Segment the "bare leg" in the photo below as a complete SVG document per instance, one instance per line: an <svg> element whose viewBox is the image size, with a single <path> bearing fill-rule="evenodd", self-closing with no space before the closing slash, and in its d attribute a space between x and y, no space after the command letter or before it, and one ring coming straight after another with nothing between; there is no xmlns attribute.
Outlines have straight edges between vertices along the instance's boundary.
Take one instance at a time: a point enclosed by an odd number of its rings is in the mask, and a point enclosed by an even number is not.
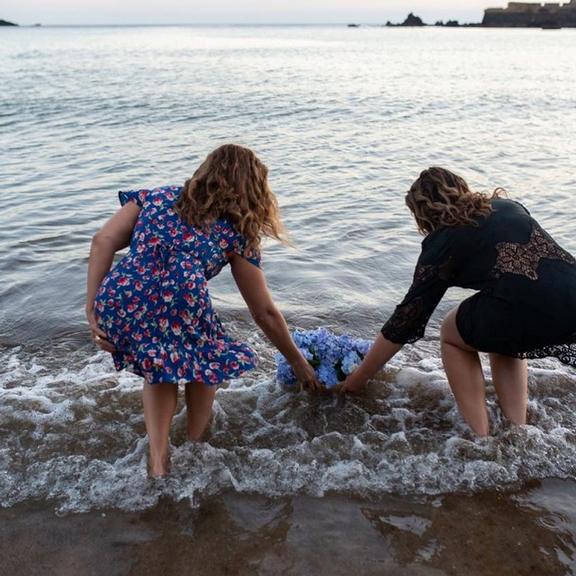
<svg viewBox="0 0 576 576"><path fill-rule="evenodd" d="M198 382L187 383L185 391L187 411L187 434L189 439L193 441L202 441L206 429L210 422L212 414L212 408L217 388L216 386L211 386Z"/></svg>
<svg viewBox="0 0 576 576"><path fill-rule="evenodd" d="M489 354L492 371L492 377L494 386L504 415L513 423L518 425L526 423L526 417L528 394L527 365L526 360L515 358L494 353Z"/></svg>
<svg viewBox="0 0 576 576"><path fill-rule="evenodd" d="M457 308L454 308L446 317L442 325L441 334L441 346L443 362L450 386L462 415L473 431L480 436L489 435L489 424L485 401L485 382L479 357L478 352L467 345L460 335L456 325L456 316Z"/></svg>
<svg viewBox="0 0 576 576"><path fill-rule="evenodd" d="M178 389L177 385L165 383L152 385L145 382L143 392L144 413L147 433L148 433L150 449L149 474L154 477L166 475L169 470L169 454L168 450L170 425L176 408Z"/></svg>

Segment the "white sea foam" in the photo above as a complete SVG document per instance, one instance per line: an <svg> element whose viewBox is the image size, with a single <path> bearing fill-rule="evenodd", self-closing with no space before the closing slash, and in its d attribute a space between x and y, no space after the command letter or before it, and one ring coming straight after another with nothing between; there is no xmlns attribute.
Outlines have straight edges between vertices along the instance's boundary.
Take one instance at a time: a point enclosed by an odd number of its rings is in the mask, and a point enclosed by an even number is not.
<svg viewBox="0 0 576 576"><path fill-rule="evenodd" d="M185 442L185 410L179 406L172 433L172 475L164 481L150 481L146 475L146 443L140 399L141 379L127 373L116 373L106 353L75 360L69 368L46 368L46 361L18 349L2 351L0 379L0 415L2 442L0 450L0 502L5 508L28 499L53 499L60 513L110 507L132 510L152 507L161 496L194 502L200 497L227 489L269 495L304 493L320 496L329 491L367 496L383 493L413 493L432 494L513 486L532 478L575 476L576 468L576 375L549 361L537 362L530 372L529 426L509 427L500 415L489 385L489 411L495 427L494 437L475 439L460 419L437 357L401 368L401 358L382 381L373 384L368 397L341 402L332 397L314 399L280 389L271 378L261 375L237 380L218 392L210 441L201 445Z"/></svg>

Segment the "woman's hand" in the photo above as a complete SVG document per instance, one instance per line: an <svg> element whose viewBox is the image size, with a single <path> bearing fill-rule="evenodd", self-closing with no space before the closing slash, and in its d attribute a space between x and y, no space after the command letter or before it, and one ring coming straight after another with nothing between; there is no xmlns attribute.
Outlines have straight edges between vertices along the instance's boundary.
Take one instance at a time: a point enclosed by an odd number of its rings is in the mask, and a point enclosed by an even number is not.
<svg viewBox="0 0 576 576"><path fill-rule="evenodd" d="M368 380L358 375L357 371L349 375L343 383L339 384L336 388L337 393L342 394L362 394L365 390L367 381Z"/></svg>
<svg viewBox="0 0 576 576"><path fill-rule="evenodd" d="M114 346L109 342L108 342L106 333L101 330L98 325L95 316L93 309L87 307L86 311L86 315L92 336L95 343L102 349L110 353L115 352Z"/></svg>
<svg viewBox="0 0 576 576"><path fill-rule="evenodd" d="M312 366L303 358L301 358L291 366L298 382L305 388L315 392L318 392L322 390L322 386L319 381Z"/></svg>
<svg viewBox="0 0 576 576"><path fill-rule="evenodd" d="M346 379L343 383L337 386L336 391L341 394L361 394L364 390L368 381L375 376L378 371L402 348L402 344L395 343L388 340L380 333L376 338L370 350L358 368L351 374Z"/></svg>

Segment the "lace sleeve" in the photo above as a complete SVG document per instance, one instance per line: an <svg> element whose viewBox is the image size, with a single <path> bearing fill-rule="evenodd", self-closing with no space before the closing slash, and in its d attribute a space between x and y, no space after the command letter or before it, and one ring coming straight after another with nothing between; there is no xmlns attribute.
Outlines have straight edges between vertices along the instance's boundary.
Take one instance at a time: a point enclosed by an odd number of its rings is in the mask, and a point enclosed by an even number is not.
<svg viewBox="0 0 576 576"><path fill-rule="evenodd" d="M412 285L401 304L397 306L393 314L383 327L381 331L384 337L393 342L399 344L413 343L423 337L428 320L450 285L452 262L450 258L442 263L423 264L425 257L423 252L416 267Z"/></svg>

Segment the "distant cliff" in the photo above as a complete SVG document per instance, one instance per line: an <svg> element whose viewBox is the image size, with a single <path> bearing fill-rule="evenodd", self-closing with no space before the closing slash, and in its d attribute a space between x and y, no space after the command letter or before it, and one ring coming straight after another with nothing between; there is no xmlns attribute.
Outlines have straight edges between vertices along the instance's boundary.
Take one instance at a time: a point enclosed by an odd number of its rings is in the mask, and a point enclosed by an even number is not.
<svg viewBox="0 0 576 576"><path fill-rule="evenodd" d="M576 0L571 0L566 4L554 3L546 3L510 2L506 8L489 8L485 10L482 26L489 27L570 27L576 27Z"/></svg>
<svg viewBox="0 0 576 576"><path fill-rule="evenodd" d="M0 19L0 26L18 26L18 24L17 24L7 21Z"/></svg>

